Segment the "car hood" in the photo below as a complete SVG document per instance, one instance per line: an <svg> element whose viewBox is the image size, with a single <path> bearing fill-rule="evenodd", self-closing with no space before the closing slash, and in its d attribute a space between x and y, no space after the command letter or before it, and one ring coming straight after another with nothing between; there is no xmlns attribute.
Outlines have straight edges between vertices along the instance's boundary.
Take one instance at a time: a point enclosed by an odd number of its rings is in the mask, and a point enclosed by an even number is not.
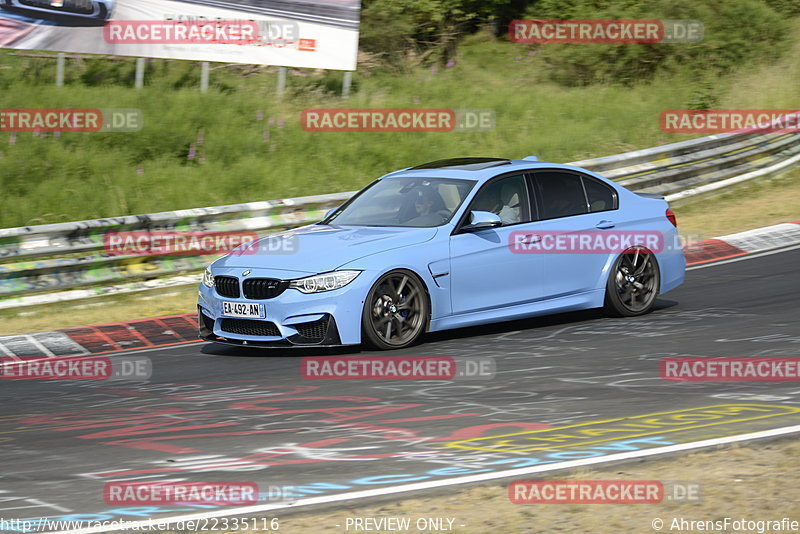
<svg viewBox="0 0 800 534"><path fill-rule="evenodd" d="M296 272L300 274L315 274L331 271L345 264L366 256L393 249L414 245L428 241L436 235L438 228L359 227L351 226L310 225L262 237L247 249L236 251L216 261L213 265L220 268L261 268Z"/></svg>

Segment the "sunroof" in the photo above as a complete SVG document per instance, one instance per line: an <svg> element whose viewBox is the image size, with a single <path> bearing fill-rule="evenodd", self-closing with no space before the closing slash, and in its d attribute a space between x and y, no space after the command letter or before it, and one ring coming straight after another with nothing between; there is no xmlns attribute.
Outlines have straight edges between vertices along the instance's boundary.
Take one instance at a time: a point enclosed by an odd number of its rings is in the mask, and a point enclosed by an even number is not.
<svg viewBox="0 0 800 534"><path fill-rule="evenodd" d="M454 158L450 159L443 159L413 167L411 170L426 169L453 169L460 170L477 171L501 165L510 164L511 160L498 158Z"/></svg>

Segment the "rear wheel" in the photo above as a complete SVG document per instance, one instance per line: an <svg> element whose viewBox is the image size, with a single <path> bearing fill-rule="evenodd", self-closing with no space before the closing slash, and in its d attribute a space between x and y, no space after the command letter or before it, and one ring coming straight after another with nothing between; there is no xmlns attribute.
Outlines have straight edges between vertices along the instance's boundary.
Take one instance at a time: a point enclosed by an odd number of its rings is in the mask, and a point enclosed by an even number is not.
<svg viewBox="0 0 800 534"><path fill-rule="evenodd" d="M362 317L362 329L365 340L375 347L384 350L408 347L417 341L424 332L429 312L427 296L421 280L411 271L397 270L386 274L377 281L370 291L365 302Z"/></svg>
<svg viewBox="0 0 800 534"><path fill-rule="evenodd" d="M613 265L606 285L605 309L609 314L619 316L637 316L651 312L660 287L660 273L656 257L651 251L642 247L632 247L619 256Z"/></svg>

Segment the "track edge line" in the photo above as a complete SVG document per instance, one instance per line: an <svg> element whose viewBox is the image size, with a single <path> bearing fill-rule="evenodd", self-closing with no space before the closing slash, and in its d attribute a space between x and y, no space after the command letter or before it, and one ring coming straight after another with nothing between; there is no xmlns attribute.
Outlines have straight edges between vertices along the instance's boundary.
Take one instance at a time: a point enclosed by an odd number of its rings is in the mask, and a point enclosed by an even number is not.
<svg viewBox="0 0 800 534"><path fill-rule="evenodd" d="M197 514L193 514L125 523L125 529L97 527L52 532L51 534L88 534L146 528L158 525L168 525L183 521L194 521L213 518L236 516L276 510L296 509L301 507L347 501L466 484L567 469L661 455L741 442L781 436L800 432L800 425L796 425L750 433L640 450L613 454L600 457L572 460L544 466L536 466L453 478L429 482L422 482L379 489L358 491L321 497L313 497L286 504L257 505Z"/></svg>

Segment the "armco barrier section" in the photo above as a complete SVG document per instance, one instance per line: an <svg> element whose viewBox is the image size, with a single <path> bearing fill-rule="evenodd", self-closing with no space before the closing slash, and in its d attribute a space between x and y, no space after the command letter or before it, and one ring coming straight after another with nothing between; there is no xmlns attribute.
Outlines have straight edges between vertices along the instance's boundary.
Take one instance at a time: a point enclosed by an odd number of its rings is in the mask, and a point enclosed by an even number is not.
<svg viewBox="0 0 800 534"><path fill-rule="evenodd" d="M127 285L125 292L157 288L166 277L183 284L198 281L197 277L175 277L180 274L197 273L214 257L202 256L120 256L103 253L103 237L110 232L129 231L249 231L262 233L300 226L320 220L326 211L342 204L353 192L268 201L67 223L0 229L0 309L43 303L46 299L29 297L38 294L85 288L52 300L59 301L102 295L107 287L122 283ZM671 202L751 179L777 174L800 164L800 133L731 132L611 156L575 162L571 164L593 170L635 191L662 194Z"/></svg>
<svg viewBox="0 0 800 534"><path fill-rule="evenodd" d="M16 295L109 284L123 280L139 280L157 278L184 272L195 272L203 268L214 257L180 255L176 256L135 256L111 255L103 252L104 236L110 232L129 231L251 231L260 232L294 227L320 220L328 209L337 206L350 197L352 192L290 199L266 201L218 207L183 210L145 215L131 216L0 230L0 285L0 298L8 298Z"/></svg>

